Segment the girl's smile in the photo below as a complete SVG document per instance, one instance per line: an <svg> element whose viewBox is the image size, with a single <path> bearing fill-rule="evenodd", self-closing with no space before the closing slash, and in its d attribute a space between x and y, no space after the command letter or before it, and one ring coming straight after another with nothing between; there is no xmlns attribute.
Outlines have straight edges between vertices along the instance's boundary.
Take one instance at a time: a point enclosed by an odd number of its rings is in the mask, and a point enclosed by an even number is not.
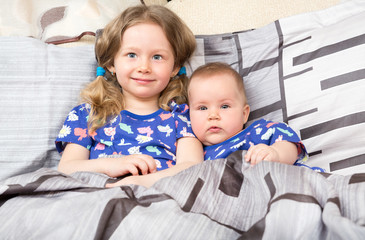
<svg viewBox="0 0 365 240"><path fill-rule="evenodd" d="M127 109L133 106L133 108L141 103L146 106L146 102L150 102L147 109L151 109L151 103L155 111L158 107L158 100L162 91L166 88L171 78L177 71L175 64L174 53L170 44L164 32L160 26L154 23L147 22L131 26L125 30L121 42L121 46L114 59L114 65L109 70L115 72L117 77L118 83L121 85Z"/></svg>
<svg viewBox="0 0 365 240"><path fill-rule="evenodd" d="M154 80L147 79L133 78L131 79L142 85L146 85L153 82Z"/></svg>

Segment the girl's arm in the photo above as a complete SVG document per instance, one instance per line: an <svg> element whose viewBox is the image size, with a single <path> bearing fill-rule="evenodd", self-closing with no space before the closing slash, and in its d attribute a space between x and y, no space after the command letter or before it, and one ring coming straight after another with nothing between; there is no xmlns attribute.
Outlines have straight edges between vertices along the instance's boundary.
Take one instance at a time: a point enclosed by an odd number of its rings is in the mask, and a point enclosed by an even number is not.
<svg viewBox="0 0 365 240"><path fill-rule="evenodd" d="M102 158L89 160L89 150L82 146L77 144L72 143L68 143L62 155L58 168L59 171L68 174L79 171L84 171L104 173L111 177L118 177L130 173L133 175L143 174L147 174L156 171L156 163L152 157L144 154L139 154L133 155L123 156L119 158Z"/></svg>
<svg viewBox="0 0 365 240"><path fill-rule="evenodd" d="M203 162L204 158L203 152L203 148L201 142L197 138L191 137L183 137L178 140L177 143L176 165L170 168L156 172L151 174L135 176L130 176L123 179L115 183L107 184L106 187L114 187L129 184L133 184L142 185L146 187L150 187L157 181L162 178L175 175L180 172L196 164Z"/></svg>

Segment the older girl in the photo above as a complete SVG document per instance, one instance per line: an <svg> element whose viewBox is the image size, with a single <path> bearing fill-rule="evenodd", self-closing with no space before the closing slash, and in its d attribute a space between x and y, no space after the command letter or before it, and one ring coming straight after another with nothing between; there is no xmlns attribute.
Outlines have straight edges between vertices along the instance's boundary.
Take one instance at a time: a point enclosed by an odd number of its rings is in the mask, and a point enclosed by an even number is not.
<svg viewBox="0 0 365 240"><path fill-rule="evenodd" d="M201 143L194 136L191 128L186 101L185 86L187 79L182 67L194 52L196 45L194 35L176 14L161 6L149 6L142 5L129 8L107 25L98 39L95 48L96 55L99 66L97 70L98 77L81 92L83 103L72 110L67 117L56 141L57 150L63 152L59 167L60 171L68 174L78 171L89 171L105 173L111 177L118 177L131 174L118 182L107 186L114 186L126 184L138 184L148 187L160 178L173 175L188 167L203 161L203 152Z"/></svg>

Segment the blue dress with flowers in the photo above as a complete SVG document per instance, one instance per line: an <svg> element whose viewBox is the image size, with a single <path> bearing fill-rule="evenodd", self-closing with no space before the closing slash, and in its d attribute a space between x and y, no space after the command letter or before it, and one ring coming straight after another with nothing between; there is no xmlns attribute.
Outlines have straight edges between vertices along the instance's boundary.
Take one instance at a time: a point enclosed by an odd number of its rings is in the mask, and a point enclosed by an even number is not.
<svg viewBox="0 0 365 240"><path fill-rule="evenodd" d="M59 134L56 140L56 147L59 152L64 151L65 144L70 143L78 144L87 148L90 152L90 159L94 159L114 155L146 154L151 156L156 160L157 166L157 170L165 169L175 164L176 158L176 140L183 137L195 137L191 128L188 107L186 104L179 105L174 103L171 106L172 111L166 111L162 109L148 115L137 115L123 109L119 115L114 118L108 123L91 134L88 130L88 119L90 107L88 104L83 104L76 107L69 113Z"/></svg>
<svg viewBox="0 0 365 240"><path fill-rule="evenodd" d="M230 154L235 151L240 150L248 150L251 145L256 145L262 143L262 144L271 145L278 141L283 141L283 140L295 143L297 146L298 152L298 156L297 163L305 158L306 158L307 153L305 148L300 139L293 129L291 129L286 123L268 121L261 119L254 122L249 126L243 130L239 133L227 140L221 143L215 145L209 146L204 147L205 160L211 160L219 158L226 158Z"/></svg>

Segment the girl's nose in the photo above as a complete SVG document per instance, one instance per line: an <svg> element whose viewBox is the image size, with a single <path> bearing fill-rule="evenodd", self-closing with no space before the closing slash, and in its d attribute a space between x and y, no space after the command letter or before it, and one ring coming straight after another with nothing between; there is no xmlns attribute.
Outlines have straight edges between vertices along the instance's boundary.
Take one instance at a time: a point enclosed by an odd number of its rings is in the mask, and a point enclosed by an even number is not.
<svg viewBox="0 0 365 240"><path fill-rule="evenodd" d="M151 72L150 64L148 60L146 59L142 59L138 68L138 71L141 73L147 73Z"/></svg>

